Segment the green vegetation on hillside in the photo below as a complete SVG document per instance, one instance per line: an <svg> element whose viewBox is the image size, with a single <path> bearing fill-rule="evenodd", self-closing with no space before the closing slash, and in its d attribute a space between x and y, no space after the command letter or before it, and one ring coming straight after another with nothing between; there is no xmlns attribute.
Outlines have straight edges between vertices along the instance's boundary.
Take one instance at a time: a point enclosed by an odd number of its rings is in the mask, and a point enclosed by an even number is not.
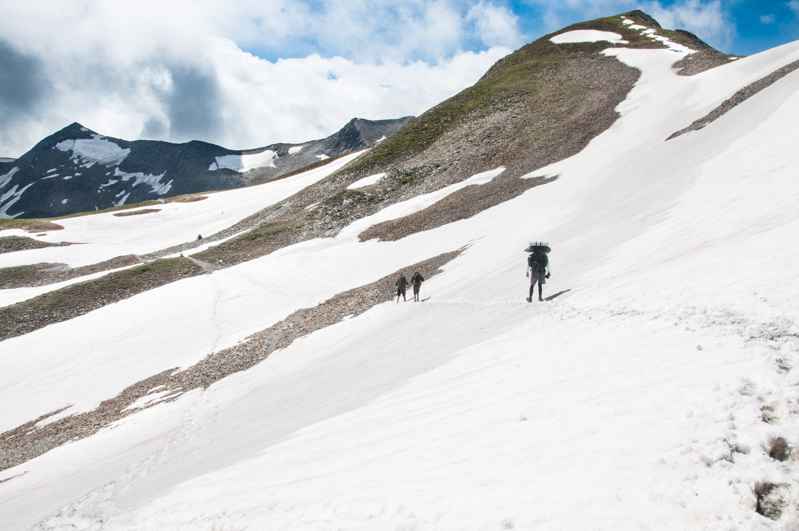
<svg viewBox="0 0 799 531"><path fill-rule="evenodd" d="M112 303L131 297L136 294L185 278L202 274L203 270L185 257L160 260L121 271L111 273L96 279L74 284L4 308L0 308L0 322L7 323L0 331L0 341L28 333L53 323L67 320L84 314ZM23 270L19 274L26 274Z"/></svg>

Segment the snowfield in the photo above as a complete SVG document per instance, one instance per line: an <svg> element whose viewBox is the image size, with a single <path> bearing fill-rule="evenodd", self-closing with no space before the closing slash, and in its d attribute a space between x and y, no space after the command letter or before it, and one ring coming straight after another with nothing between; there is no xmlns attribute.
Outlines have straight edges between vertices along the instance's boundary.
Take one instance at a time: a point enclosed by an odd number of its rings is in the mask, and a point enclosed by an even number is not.
<svg viewBox="0 0 799 531"><path fill-rule="evenodd" d="M258 185L222 192L208 193L205 200L187 203L174 202L147 208L159 208L159 212L138 216L119 217L108 213L62 219L55 221L65 229L50 232L39 240L50 242L68 242L84 244L70 246L46 248L0 255L0 267L9 267L41 262L64 263L72 267L78 267L103 261L126 254L145 254L196 239L198 235L211 235L321 180L357 157L361 151L341 158L325 166L285 178ZM33 236L21 230L6 230L1 235Z"/></svg>
<svg viewBox="0 0 799 531"><path fill-rule="evenodd" d="M463 253L423 286L422 303L390 301L298 340L251 369L134 414L88 438L75 441L0 474L0 518L4 529L203 530L541 529L786 530L798 527L799 281L799 189L796 184L799 107L799 72L791 73L700 130L665 142L666 138L714 109L739 89L799 58L797 42L693 76L680 78L671 68L680 51L610 48L606 53L643 71L639 82L618 109L622 117L577 155L528 175L560 177L473 217L391 242L359 242L356 235L369 225L417 211L454 191L447 189L397 205L353 224L336 238L312 240L224 270L170 284L3 343L0 358L0 432L67 405L84 412L137 381L164 370L188 366L302 309L431 256L465 247ZM94 243L0 255L3 266L47 260L82 265L121 254L146 252L220 229L323 177L309 173L262 186L213 194L200 203L166 204L160 213L119 219L106 215L64 220L65 230L48 234L48 239ZM525 246L537 238L551 242L553 269L541 303L526 304ZM487 183L503 169L471 177L469 184ZM154 388L152 403L165 398Z"/></svg>

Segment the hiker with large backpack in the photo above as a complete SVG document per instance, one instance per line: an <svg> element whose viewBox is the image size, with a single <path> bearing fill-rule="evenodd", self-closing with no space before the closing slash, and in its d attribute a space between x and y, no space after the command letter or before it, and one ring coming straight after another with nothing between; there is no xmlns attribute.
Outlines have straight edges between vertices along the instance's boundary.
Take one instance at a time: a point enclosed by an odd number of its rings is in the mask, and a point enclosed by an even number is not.
<svg viewBox="0 0 799 531"><path fill-rule="evenodd" d="M526 275L531 281L529 292L529 296L526 298L527 302L532 302L535 284L538 283L538 300L542 302L542 286L550 276L549 263L547 255L551 250L546 242L531 242L525 252L531 253L528 257Z"/></svg>
<svg viewBox="0 0 799 531"><path fill-rule="evenodd" d="M406 302L406 287L408 283L406 278L402 272L399 278L395 283L397 287L397 303L399 302L400 294L402 297L404 302Z"/></svg>
<svg viewBox="0 0 799 531"><path fill-rule="evenodd" d="M413 287L414 302L417 302L419 299L419 294L420 288L425 279L423 277L417 270L412 276L410 281Z"/></svg>

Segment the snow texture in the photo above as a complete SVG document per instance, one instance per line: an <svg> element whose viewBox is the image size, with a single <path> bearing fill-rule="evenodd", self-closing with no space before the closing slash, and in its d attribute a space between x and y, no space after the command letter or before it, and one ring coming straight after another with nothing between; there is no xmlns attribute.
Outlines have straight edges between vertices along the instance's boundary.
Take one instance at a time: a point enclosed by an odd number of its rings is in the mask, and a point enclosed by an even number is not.
<svg viewBox="0 0 799 531"><path fill-rule="evenodd" d="M290 148L289 149L288 153L291 155L298 153L302 150L304 146L294 146Z"/></svg>
<svg viewBox="0 0 799 531"><path fill-rule="evenodd" d="M15 174L19 171L19 167L14 167L8 172L0 177L0 189L4 188L12 179Z"/></svg>
<svg viewBox="0 0 799 531"><path fill-rule="evenodd" d="M386 173L380 173L365 177L349 185L347 189L353 190L369 186L378 182Z"/></svg>
<svg viewBox="0 0 799 531"><path fill-rule="evenodd" d="M557 44L591 42L606 41L612 43L626 44L629 42L622 39L621 35L616 33L596 30L574 30L551 37L550 41Z"/></svg>
<svg viewBox="0 0 799 531"><path fill-rule="evenodd" d="M0 219L6 219L18 217L25 212L21 212L10 217L7 213L8 209L16 203L21 197L24 192L35 183L29 183L29 184L18 190L19 185L15 185L1 196L0 197Z"/></svg>
<svg viewBox="0 0 799 531"><path fill-rule="evenodd" d="M255 168L266 167L275 167L274 160L277 156L276 152L269 150L265 150L255 154L233 155L228 155L216 157L215 161L209 168L209 170L216 170L225 168L240 172L245 172Z"/></svg>
<svg viewBox="0 0 799 531"><path fill-rule="evenodd" d="M95 135L92 139L80 139L66 140L58 143L55 147L61 151L66 152L72 152L72 158L84 166L89 167L94 164L99 163L109 167L114 166L118 166L127 156L131 150L127 148L123 148L99 135Z"/></svg>
<svg viewBox="0 0 799 531"><path fill-rule="evenodd" d="M165 172L159 175L145 174L140 172L134 173L129 173L123 172L116 168L114 174L115 177L120 177L123 182L127 182L131 179L136 179L132 186L134 187L140 184L145 184L149 185L151 189L151 193L155 193L159 195L165 195L171 188L173 180L171 180L167 183L161 183L161 179L165 176Z"/></svg>

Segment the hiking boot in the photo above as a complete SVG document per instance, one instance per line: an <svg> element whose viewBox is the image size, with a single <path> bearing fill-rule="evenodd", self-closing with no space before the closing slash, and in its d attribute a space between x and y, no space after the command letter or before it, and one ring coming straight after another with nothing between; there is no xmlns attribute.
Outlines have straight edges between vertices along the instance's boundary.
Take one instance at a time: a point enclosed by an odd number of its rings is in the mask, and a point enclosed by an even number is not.
<svg viewBox="0 0 799 531"><path fill-rule="evenodd" d="M530 297L526 297L526 301L528 302L532 302L532 298Z"/></svg>
<svg viewBox="0 0 799 531"><path fill-rule="evenodd" d="M542 301L544 300L540 297L539 296L538 301Z"/></svg>

